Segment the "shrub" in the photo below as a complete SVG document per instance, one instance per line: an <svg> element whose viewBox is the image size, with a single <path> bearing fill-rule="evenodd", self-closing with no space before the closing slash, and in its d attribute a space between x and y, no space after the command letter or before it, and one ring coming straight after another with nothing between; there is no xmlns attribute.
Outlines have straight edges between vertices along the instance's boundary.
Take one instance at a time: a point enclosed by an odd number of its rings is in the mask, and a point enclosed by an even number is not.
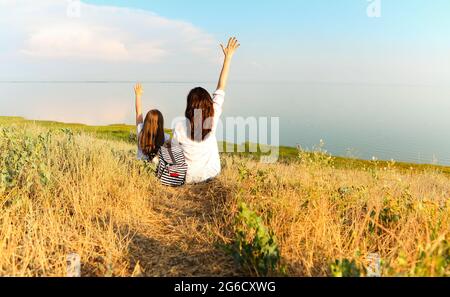
<svg viewBox="0 0 450 297"><path fill-rule="evenodd" d="M356 263L355 260L350 261L349 259L344 259L342 260L335 260L335 262L330 265L331 275L334 277L360 277L361 275L361 270Z"/></svg>
<svg viewBox="0 0 450 297"><path fill-rule="evenodd" d="M1 128L0 151L1 151L0 158L0 190L7 191L15 187L22 187L31 189L35 186L39 185L46 186L50 181L50 177L49 165L46 158L49 153L49 146L52 140L52 136L51 131L39 134L37 137L30 136L13 128Z"/></svg>
<svg viewBox="0 0 450 297"><path fill-rule="evenodd" d="M279 263L281 258L279 249L275 235L264 226L262 219L253 211L249 209L245 203L239 204L239 211L236 218L236 227L235 240L227 249L241 266L259 275L266 276L270 273L274 273L279 267Z"/></svg>
<svg viewBox="0 0 450 297"><path fill-rule="evenodd" d="M404 251L400 252L395 262L388 266L389 273L394 274L392 264L398 265L401 270L403 270L399 275L405 276L424 277L432 276L437 277L450 277L450 245L448 241L444 239L438 239L423 246L419 246L418 252L414 256L414 264L411 268L410 262Z"/></svg>
<svg viewBox="0 0 450 297"><path fill-rule="evenodd" d="M320 167L332 167L334 163L335 158L329 154L325 148L325 144L322 139L318 145L313 147L313 150L310 152L305 150L300 146L297 147L298 153L298 157L301 164L310 166L313 165Z"/></svg>

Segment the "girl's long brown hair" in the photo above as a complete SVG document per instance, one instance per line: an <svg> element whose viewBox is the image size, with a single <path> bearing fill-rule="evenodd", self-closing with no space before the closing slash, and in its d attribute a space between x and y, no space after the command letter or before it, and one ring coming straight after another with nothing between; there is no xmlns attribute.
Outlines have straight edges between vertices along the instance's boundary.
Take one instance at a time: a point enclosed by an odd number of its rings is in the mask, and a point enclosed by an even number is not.
<svg viewBox="0 0 450 297"><path fill-rule="evenodd" d="M203 141L208 135L212 129L212 120L214 116L214 107L213 102L211 96L208 91L203 88L199 87L191 90L187 98L187 107L185 112L185 116L188 121L188 128L190 128L188 134L192 140L199 142Z"/></svg>
<svg viewBox="0 0 450 297"><path fill-rule="evenodd" d="M164 145L165 140L164 131L164 121L163 116L161 112L157 110L152 110L148 112L144 121L144 126L139 136L139 144L142 151L145 156L149 157L150 160L154 158L158 152L161 146Z"/></svg>

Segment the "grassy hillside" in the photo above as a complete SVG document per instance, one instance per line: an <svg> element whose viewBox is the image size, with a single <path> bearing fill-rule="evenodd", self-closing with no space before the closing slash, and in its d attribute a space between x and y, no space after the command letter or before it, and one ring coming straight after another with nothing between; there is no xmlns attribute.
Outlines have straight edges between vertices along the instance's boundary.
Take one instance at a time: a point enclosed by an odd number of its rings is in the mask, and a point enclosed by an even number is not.
<svg viewBox="0 0 450 297"><path fill-rule="evenodd" d="M301 276L340 276L365 275L368 253L378 253L382 259L381 275L424 276L450 276L450 177L439 167L402 168L393 163L370 162L370 166L338 166L340 160L319 152L301 152L277 164L262 164L253 157L234 155L222 155L223 173L211 183L174 189L161 186L155 177L153 166L135 160L135 145L112 133L109 140L104 128L73 125L70 130L50 122L35 124L1 119L0 128L0 275L41 276L55 276L66 275L66 255L75 252L81 255L82 275L103 276L114 275L183 276L278 275Z"/></svg>
<svg viewBox="0 0 450 297"><path fill-rule="evenodd" d="M0 124L7 125L24 125L33 124L52 129L70 129L75 132L83 132L92 134L97 137L107 139L129 141L130 139L130 133L134 132L135 128L136 127L128 125L122 124L117 124L106 126L90 126L82 124L72 123L63 123L52 121L42 121L28 120L24 118L20 117L0 117Z"/></svg>

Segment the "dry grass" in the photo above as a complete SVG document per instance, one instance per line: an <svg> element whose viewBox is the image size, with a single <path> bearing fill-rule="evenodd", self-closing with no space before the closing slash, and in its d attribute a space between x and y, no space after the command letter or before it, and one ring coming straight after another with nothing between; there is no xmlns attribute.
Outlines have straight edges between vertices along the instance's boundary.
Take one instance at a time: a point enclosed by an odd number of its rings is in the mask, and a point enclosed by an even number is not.
<svg viewBox="0 0 450 297"><path fill-rule="evenodd" d="M73 252L80 254L82 261L82 275L111 276L143 275L154 276L200 276L245 275L250 273L239 268L221 246L234 238L233 222L240 201L244 201L263 218L264 222L277 236L286 273L293 276L317 276L330 275L330 264L337 259L350 259L363 266L367 253L377 252L383 257L383 275L449 275L450 250L449 246L450 178L438 172L402 172L392 168L338 170L321 158L288 164L265 165L249 159L227 156L223 158L223 174L216 180L208 184L171 189L160 186L149 167L134 159L134 146L125 143L98 139L87 135L73 135L68 131L53 131L50 136L47 130L32 126L0 130L0 275L31 276L60 276L66 274L66 255Z"/></svg>

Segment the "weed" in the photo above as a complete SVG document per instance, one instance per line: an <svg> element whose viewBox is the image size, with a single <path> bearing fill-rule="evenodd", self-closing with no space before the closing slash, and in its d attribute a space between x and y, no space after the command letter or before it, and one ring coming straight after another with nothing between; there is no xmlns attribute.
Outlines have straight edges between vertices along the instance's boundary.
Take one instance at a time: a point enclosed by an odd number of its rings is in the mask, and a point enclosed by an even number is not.
<svg viewBox="0 0 450 297"><path fill-rule="evenodd" d="M330 269L332 277L360 277L361 275L361 268L356 264L355 260L344 259L342 260L335 260L335 262L330 265Z"/></svg>
<svg viewBox="0 0 450 297"><path fill-rule="evenodd" d="M266 276L270 273L274 273L279 266L280 258L281 260L280 252L275 235L264 226L262 219L253 211L249 209L245 203L241 203L238 212L236 219L236 232L234 241L232 245L228 246L228 250L240 265L254 272L258 275Z"/></svg>
<svg viewBox="0 0 450 297"><path fill-rule="evenodd" d="M312 152L304 150L301 146L298 146L298 158L301 164L308 166L327 167L333 167L335 158L329 154L325 148L325 142L321 139L319 145L313 147Z"/></svg>

